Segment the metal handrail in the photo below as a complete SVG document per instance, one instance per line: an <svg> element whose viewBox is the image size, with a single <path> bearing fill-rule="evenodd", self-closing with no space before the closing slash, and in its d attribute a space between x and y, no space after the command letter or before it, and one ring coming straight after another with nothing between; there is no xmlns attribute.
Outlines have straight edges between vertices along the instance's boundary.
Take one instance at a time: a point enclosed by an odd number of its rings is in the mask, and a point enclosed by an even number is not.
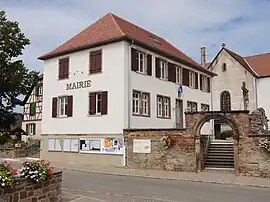
<svg viewBox="0 0 270 202"><path fill-rule="evenodd" d="M203 164L203 168L205 168L205 163L208 151L210 143L210 139L212 138L210 138L212 134L208 134L207 139L207 140L204 150Z"/></svg>

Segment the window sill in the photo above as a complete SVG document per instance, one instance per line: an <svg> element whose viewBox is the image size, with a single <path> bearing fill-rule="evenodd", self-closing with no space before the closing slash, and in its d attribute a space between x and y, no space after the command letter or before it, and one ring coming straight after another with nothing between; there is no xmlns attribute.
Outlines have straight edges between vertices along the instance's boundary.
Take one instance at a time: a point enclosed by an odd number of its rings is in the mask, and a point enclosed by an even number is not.
<svg viewBox="0 0 270 202"><path fill-rule="evenodd" d="M99 114L101 113L92 115L89 114L86 116L90 117L101 117L105 114Z"/></svg>
<svg viewBox="0 0 270 202"><path fill-rule="evenodd" d="M142 75L146 76L148 74L146 72L142 72L136 71L136 73Z"/></svg>
<svg viewBox="0 0 270 202"><path fill-rule="evenodd" d="M59 116L55 118L60 119L68 118L68 116L66 115L64 116Z"/></svg>
<svg viewBox="0 0 270 202"><path fill-rule="evenodd" d="M59 78L57 79L58 81L67 80L70 78L68 77L66 78L60 78L62 79Z"/></svg>
<svg viewBox="0 0 270 202"><path fill-rule="evenodd" d="M103 71L99 71L101 72L96 72L90 73L89 71L88 76L94 75L98 75L103 73Z"/></svg>
<svg viewBox="0 0 270 202"><path fill-rule="evenodd" d="M148 117L149 119L150 115L147 115L137 114L132 114L133 116L140 117Z"/></svg>
<svg viewBox="0 0 270 202"><path fill-rule="evenodd" d="M165 117L157 116L157 118L162 119L171 119L171 117Z"/></svg>

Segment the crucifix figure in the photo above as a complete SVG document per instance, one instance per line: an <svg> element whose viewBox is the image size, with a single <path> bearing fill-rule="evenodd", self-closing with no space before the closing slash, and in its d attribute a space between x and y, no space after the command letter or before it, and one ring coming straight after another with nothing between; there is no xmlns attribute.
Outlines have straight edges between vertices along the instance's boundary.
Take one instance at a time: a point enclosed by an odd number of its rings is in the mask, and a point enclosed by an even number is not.
<svg viewBox="0 0 270 202"><path fill-rule="evenodd" d="M243 94L243 98L244 110L247 110L249 100L249 96L248 95L249 91L246 87L246 83L244 82L242 82L242 87L241 87Z"/></svg>

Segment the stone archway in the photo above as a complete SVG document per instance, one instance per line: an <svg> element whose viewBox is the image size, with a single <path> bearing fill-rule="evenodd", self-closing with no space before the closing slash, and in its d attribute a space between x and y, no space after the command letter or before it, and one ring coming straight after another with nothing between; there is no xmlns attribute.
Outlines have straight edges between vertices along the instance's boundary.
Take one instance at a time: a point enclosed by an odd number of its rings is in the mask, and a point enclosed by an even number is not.
<svg viewBox="0 0 270 202"><path fill-rule="evenodd" d="M248 111L231 111L227 112L215 111L210 111L208 112L196 112L186 113L186 117L187 129L195 136L196 158L196 164L197 172L201 172L203 168L204 163L204 159L203 152L201 146L201 136L200 131L203 125L208 121L212 119L220 119L227 123L232 128L233 134L234 157L234 169L236 174L239 175L239 150L238 152L239 144L239 138L243 136L243 134L248 134L249 122L249 116Z"/></svg>

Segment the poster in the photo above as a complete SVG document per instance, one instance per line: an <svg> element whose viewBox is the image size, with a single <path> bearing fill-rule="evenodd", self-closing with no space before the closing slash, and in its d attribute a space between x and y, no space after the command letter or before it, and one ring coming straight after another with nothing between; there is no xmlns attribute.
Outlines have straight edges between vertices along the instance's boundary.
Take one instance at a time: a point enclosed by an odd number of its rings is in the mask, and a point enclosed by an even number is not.
<svg viewBox="0 0 270 202"><path fill-rule="evenodd" d="M61 140L62 139L59 138L55 139L55 150L53 151L62 151L62 147Z"/></svg>
<svg viewBox="0 0 270 202"><path fill-rule="evenodd" d="M133 142L133 153L151 153L151 140L144 140L138 139L134 139Z"/></svg>
<svg viewBox="0 0 270 202"><path fill-rule="evenodd" d="M123 153L123 139L119 138L111 138L109 137L104 139L104 149L103 147L104 152L109 153Z"/></svg>
<svg viewBox="0 0 270 202"><path fill-rule="evenodd" d="M85 139L80 139L80 150L83 151L100 151L101 149L101 140Z"/></svg>
<svg viewBox="0 0 270 202"><path fill-rule="evenodd" d="M63 150L64 152L68 152L71 151L71 146L70 148L71 144L71 139L64 139L63 142Z"/></svg>
<svg viewBox="0 0 270 202"><path fill-rule="evenodd" d="M54 151L55 147L55 139L50 139L52 138L48 139L48 150L50 151Z"/></svg>
<svg viewBox="0 0 270 202"><path fill-rule="evenodd" d="M79 139L71 139L70 148L71 148L70 151L73 152L78 152L79 150Z"/></svg>

